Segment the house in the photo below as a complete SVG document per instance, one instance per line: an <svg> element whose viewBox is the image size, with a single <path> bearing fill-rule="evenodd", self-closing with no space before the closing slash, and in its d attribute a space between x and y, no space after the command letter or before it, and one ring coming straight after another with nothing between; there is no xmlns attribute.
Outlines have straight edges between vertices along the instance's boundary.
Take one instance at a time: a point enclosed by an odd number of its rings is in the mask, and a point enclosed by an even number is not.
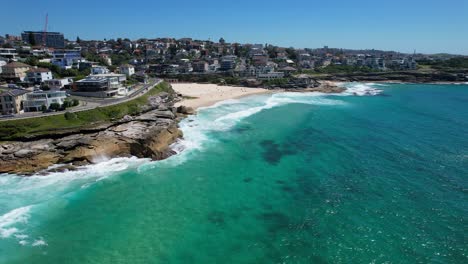
<svg viewBox="0 0 468 264"><path fill-rule="evenodd" d="M68 69L72 68L73 64L79 60L81 59L81 52L78 50L55 50L52 54L52 56L51 63L58 66L63 69Z"/></svg>
<svg viewBox="0 0 468 264"><path fill-rule="evenodd" d="M27 75L25 80L31 83L38 84L39 84L47 80L49 80L53 79L52 74L52 73L49 69L41 68L32 68L26 72L26 76Z"/></svg>
<svg viewBox="0 0 468 264"><path fill-rule="evenodd" d="M20 62L11 62L2 67L2 77L7 80L14 81L24 81L26 77L26 72L32 67L28 65Z"/></svg>
<svg viewBox="0 0 468 264"><path fill-rule="evenodd" d="M205 61L196 61L192 63L193 71L194 72L200 73L207 72L208 70L208 66L209 66L207 62Z"/></svg>
<svg viewBox="0 0 468 264"><path fill-rule="evenodd" d="M120 73L124 74L128 76L131 76L135 74L135 67L131 65L127 64L126 64L119 66L120 72Z"/></svg>
<svg viewBox="0 0 468 264"><path fill-rule="evenodd" d="M278 70L280 72L282 72L286 75L284 76L289 76L293 73L297 71L297 69L293 67L289 66L285 66L287 67L284 67Z"/></svg>
<svg viewBox="0 0 468 264"><path fill-rule="evenodd" d="M238 57L230 55L232 56L224 56L221 61L221 65L220 70L225 71L231 70L235 68L236 66L236 60L237 58Z"/></svg>
<svg viewBox="0 0 468 264"><path fill-rule="evenodd" d="M264 54L256 54L252 56L252 64L255 66L263 66L267 65L268 60L268 56Z"/></svg>
<svg viewBox="0 0 468 264"><path fill-rule="evenodd" d="M149 78L147 74L143 71L138 71L140 72L136 72L135 75L136 80L138 80L140 82L147 84L149 80Z"/></svg>
<svg viewBox="0 0 468 264"><path fill-rule="evenodd" d="M64 91L55 91L57 90L45 91L39 90L31 93L26 94L26 100L23 101L24 110L27 112L34 112L41 111L44 106L49 110L51 103L56 103L62 105L67 97L66 92Z"/></svg>
<svg viewBox="0 0 468 264"><path fill-rule="evenodd" d="M92 66L91 70L91 74L93 75L102 74L106 74L110 73L109 69L107 67L103 66Z"/></svg>
<svg viewBox="0 0 468 264"><path fill-rule="evenodd" d="M71 93L75 95L81 96L96 97L104 98L113 97L118 95L124 93L126 89L119 83L118 77L101 77L94 75L89 76L85 79L75 82L75 89Z"/></svg>
<svg viewBox="0 0 468 264"><path fill-rule="evenodd" d="M2 57L11 60L16 60L16 56L18 56L16 49L12 48L0 48L0 57Z"/></svg>
<svg viewBox="0 0 468 264"><path fill-rule="evenodd" d="M0 74L1 76L3 65L4 67L7 63L7 59L2 59L0 56Z"/></svg>
<svg viewBox="0 0 468 264"><path fill-rule="evenodd" d="M11 89L0 93L0 113L5 115L8 114L14 114L23 113L23 102L26 98L26 94L30 92L30 91L22 89Z"/></svg>
<svg viewBox="0 0 468 264"><path fill-rule="evenodd" d="M61 79L52 79L46 80L44 81L44 85L53 90L59 90L63 88L67 85L71 84L73 81L73 79L69 78L63 78Z"/></svg>

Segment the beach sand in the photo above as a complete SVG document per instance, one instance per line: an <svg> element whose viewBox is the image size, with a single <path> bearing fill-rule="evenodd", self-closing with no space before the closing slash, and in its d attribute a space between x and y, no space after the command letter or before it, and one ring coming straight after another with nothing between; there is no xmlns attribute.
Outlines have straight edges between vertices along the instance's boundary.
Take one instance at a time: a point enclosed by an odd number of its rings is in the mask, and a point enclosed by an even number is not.
<svg viewBox="0 0 468 264"><path fill-rule="evenodd" d="M202 107L210 106L218 102L223 101L229 99L233 99L255 94L272 93L272 91L266 89L260 88L252 88L229 86L219 86L215 84L207 84L185 83L173 83L172 86L175 91L187 97L194 97L192 98L187 98L180 102L176 103L175 107L182 105L187 107L191 107L195 110Z"/></svg>

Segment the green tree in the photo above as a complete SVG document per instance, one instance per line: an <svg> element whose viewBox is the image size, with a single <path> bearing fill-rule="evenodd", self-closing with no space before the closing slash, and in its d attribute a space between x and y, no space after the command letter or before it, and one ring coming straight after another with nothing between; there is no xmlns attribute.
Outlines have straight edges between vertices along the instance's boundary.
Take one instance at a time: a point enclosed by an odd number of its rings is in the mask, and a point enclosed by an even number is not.
<svg viewBox="0 0 468 264"><path fill-rule="evenodd" d="M56 111L60 109L60 104L58 103L51 103L49 109Z"/></svg>
<svg viewBox="0 0 468 264"><path fill-rule="evenodd" d="M79 43L81 43L81 40L79 36L77 36L76 42Z"/></svg>

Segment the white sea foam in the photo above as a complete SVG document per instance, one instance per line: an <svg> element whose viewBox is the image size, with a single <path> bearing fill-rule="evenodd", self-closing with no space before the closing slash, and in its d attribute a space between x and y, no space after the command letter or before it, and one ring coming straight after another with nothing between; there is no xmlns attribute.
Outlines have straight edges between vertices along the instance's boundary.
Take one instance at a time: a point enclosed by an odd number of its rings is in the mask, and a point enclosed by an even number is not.
<svg viewBox="0 0 468 264"><path fill-rule="evenodd" d="M42 246L48 246L47 242L42 238L38 238L40 239L35 240L32 244L33 247Z"/></svg>
<svg viewBox="0 0 468 264"><path fill-rule="evenodd" d="M344 85L346 89L341 95L346 96L354 95L355 96L373 96L381 94L384 90L373 87L375 86L386 86L382 84L368 83L348 83Z"/></svg>
<svg viewBox="0 0 468 264"><path fill-rule="evenodd" d="M22 224L26 224L28 221L29 217L29 213L31 206L26 206L18 208L17 208L10 211L0 216L0 237L3 238L7 238L19 232L21 231L15 226L15 225L19 223Z"/></svg>
<svg viewBox="0 0 468 264"><path fill-rule="evenodd" d="M4 175L0 176L0 208L17 208L0 215L0 238L5 239L14 236L22 246L30 243L27 240L28 236L25 232L29 231L28 221L33 215L31 210L34 206L34 211L47 210L51 209L50 201L53 200L63 199L63 197L79 190L85 188L118 172L133 168L149 161L147 159L129 158L118 158L105 161L101 163L85 166L76 171L60 172L52 173L46 176L39 176L23 177L8 175ZM37 246L43 245L42 239L39 239L34 242Z"/></svg>

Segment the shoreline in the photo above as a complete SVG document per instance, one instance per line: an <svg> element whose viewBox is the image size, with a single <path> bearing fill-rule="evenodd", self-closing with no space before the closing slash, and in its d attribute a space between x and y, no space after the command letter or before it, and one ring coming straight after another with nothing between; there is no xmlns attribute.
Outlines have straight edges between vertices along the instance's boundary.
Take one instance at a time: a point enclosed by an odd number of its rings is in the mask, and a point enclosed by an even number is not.
<svg viewBox="0 0 468 264"><path fill-rule="evenodd" d="M185 98L174 105L176 107L184 106L196 110L203 107L208 107L223 101L233 99L237 99L253 95L278 93L283 91L283 89L279 90L270 90L262 88L253 88L237 86L222 86L214 84L183 83L175 83L171 85L175 92L181 95Z"/></svg>
<svg viewBox="0 0 468 264"><path fill-rule="evenodd" d="M222 101L256 95L286 92L321 92L320 90L294 89L274 89L252 88L233 86L220 86L212 84L181 83L172 85L174 92L175 100L170 99L162 106L154 107L152 111L135 116L126 118L107 127L94 131L81 131L68 135L62 135L55 138L48 138L32 140L27 142L9 141L0 148L0 173L13 174L20 176L30 176L38 173L43 175L52 172L80 169L84 165L100 163L95 158L104 154L111 159L116 158L133 156L141 158L149 158L156 160L164 159L174 154L169 147L177 139L183 137L182 132L178 128L178 123L189 115L195 114L198 109L211 106ZM325 89L324 87L340 88L347 82L335 81L322 81L323 87L314 89ZM375 81L373 82L353 82L356 83L401 83L393 81ZM144 130L151 130L151 132L138 131L138 127ZM176 94L180 94L193 98L184 98ZM110 136L105 138L98 137L103 135ZM144 145L138 138L143 139ZM406 84L413 84L406 82L400 82Z"/></svg>

